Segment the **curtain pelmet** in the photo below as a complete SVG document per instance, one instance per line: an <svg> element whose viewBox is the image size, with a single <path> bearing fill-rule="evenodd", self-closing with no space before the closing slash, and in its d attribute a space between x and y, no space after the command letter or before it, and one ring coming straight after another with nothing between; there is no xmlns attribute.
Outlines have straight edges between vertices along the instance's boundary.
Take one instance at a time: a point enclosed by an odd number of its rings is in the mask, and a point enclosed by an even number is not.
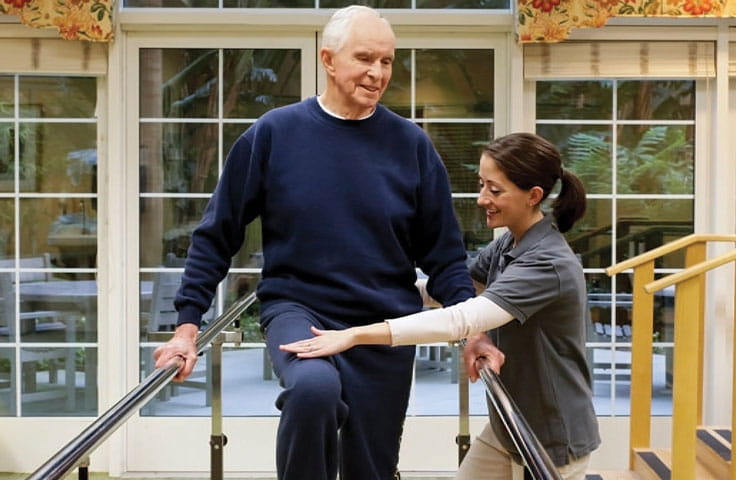
<svg viewBox="0 0 736 480"><path fill-rule="evenodd" d="M690 18L707 17L736 17L736 0L517 0L518 9L517 26L518 39L521 43L542 42L550 43L566 40L572 28L592 28L603 27L611 17L684 17Z"/></svg>
<svg viewBox="0 0 736 480"><path fill-rule="evenodd" d="M56 28L62 38L72 40L83 40L99 42L108 42L112 40L113 36L112 12L114 7L114 0L0 0L0 14L18 15L23 24L39 28Z"/></svg>

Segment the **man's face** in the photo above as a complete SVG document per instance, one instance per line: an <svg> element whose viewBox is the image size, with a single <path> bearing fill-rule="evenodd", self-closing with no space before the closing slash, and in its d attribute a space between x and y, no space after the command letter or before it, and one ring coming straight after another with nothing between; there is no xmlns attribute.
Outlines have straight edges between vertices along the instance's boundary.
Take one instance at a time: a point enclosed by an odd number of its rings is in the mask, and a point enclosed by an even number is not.
<svg viewBox="0 0 736 480"><path fill-rule="evenodd" d="M336 52L328 52L329 56L327 74L333 77L340 108L336 113L348 116L350 118L359 118L372 112L385 91L391 78L394 56L395 38L389 26L381 19L368 16L356 19L351 32L342 47Z"/></svg>

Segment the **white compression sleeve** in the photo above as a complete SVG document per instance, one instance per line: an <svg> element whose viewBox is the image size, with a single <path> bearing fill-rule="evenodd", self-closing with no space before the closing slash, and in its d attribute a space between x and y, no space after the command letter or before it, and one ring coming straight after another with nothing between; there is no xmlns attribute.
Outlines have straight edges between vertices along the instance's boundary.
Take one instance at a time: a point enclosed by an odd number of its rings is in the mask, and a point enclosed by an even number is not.
<svg viewBox="0 0 736 480"><path fill-rule="evenodd" d="M428 310L398 318L387 320L392 338L392 345L397 346L458 340L469 336L478 333L498 327L512 320L513 316L486 297L479 296L449 307Z"/></svg>

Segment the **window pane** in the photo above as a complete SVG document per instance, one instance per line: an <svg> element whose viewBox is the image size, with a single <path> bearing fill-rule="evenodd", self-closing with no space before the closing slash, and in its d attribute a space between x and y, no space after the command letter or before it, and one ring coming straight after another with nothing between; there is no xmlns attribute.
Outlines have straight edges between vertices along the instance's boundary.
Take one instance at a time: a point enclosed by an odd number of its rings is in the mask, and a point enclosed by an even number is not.
<svg viewBox="0 0 736 480"><path fill-rule="evenodd" d="M218 104L217 100L218 90L218 51L214 49L140 49L140 116L146 118L216 118L218 114Z"/></svg>
<svg viewBox="0 0 736 480"><path fill-rule="evenodd" d="M392 67L392 75L391 80L381 100L381 104L389 108L398 114L407 118L411 118L411 77L413 73L411 51L410 49L395 49L395 58Z"/></svg>
<svg viewBox="0 0 736 480"><path fill-rule="evenodd" d="M416 8L420 9L425 8L441 8L464 9L510 9L509 0L416 0Z"/></svg>
<svg viewBox="0 0 736 480"><path fill-rule="evenodd" d="M124 0L124 5L127 7L145 7L168 8L218 8L218 0Z"/></svg>
<svg viewBox="0 0 736 480"><path fill-rule="evenodd" d="M16 301L14 285L15 281L15 273L11 271L0 271L0 344L10 342L16 342L17 338ZM14 264L14 259L5 259L0 261L0 268L12 268ZM0 350L0 363L2 360L2 350Z"/></svg>
<svg viewBox="0 0 736 480"><path fill-rule="evenodd" d="M562 156L564 167L577 175L583 183L588 194L599 194L612 193L612 154L611 150L612 132L609 126L578 125L572 124L549 124L537 123L537 133L557 146Z"/></svg>
<svg viewBox="0 0 736 480"><path fill-rule="evenodd" d="M476 198L455 198L453 201L454 210L459 222L466 250L471 257L477 255L480 249L484 248L492 239L492 231L488 228L484 209L478 206L476 202Z"/></svg>
<svg viewBox="0 0 736 480"><path fill-rule="evenodd" d="M216 185L218 172L218 124L184 123L142 123L140 127L140 191L148 193L207 193L212 191Z"/></svg>
<svg viewBox="0 0 736 480"><path fill-rule="evenodd" d="M95 118L96 99L96 79L92 77L56 77L44 76L24 77L20 76L19 80L20 94L20 116L30 118Z"/></svg>
<svg viewBox="0 0 736 480"><path fill-rule="evenodd" d="M416 78L417 118L486 118L493 116L493 51L485 49L480 50L462 49L416 50Z"/></svg>
<svg viewBox="0 0 736 480"><path fill-rule="evenodd" d="M22 321L20 334L22 342L50 343L63 342L95 342L97 338L97 283L93 274L78 273L58 275L42 274L46 278L27 282L21 281L20 286L21 316Z"/></svg>
<svg viewBox="0 0 736 480"><path fill-rule="evenodd" d="M564 235L573 250L581 258L584 268L605 268L611 265L612 251L611 243L612 227L612 201L605 199L589 199L587 201L586 214Z"/></svg>
<svg viewBox="0 0 736 480"><path fill-rule="evenodd" d="M420 125L427 131L443 161L448 171L453 193L478 193L478 167L482 146L488 143L490 139L490 125L478 123L473 124L451 123L429 123Z"/></svg>
<svg viewBox="0 0 736 480"><path fill-rule="evenodd" d="M257 218L246 227L244 242L238 252L233 258L231 266L234 268L261 268L263 264L262 237L261 224L260 218Z"/></svg>
<svg viewBox="0 0 736 480"><path fill-rule="evenodd" d="M240 135L244 133L253 123L224 123L222 127L223 131L223 146L226 155L229 152L233 145Z"/></svg>
<svg viewBox="0 0 736 480"><path fill-rule="evenodd" d="M10 118L14 117L14 77L5 75L0 75L0 118Z"/></svg>
<svg viewBox="0 0 736 480"><path fill-rule="evenodd" d="M223 7L228 8L311 8L315 7L315 0L272 0L268 1L258 0L223 0ZM320 4L324 7L323 3Z"/></svg>
<svg viewBox="0 0 736 480"><path fill-rule="evenodd" d="M6 122L0 122L0 192L14 192L15 152L15 124Z"/></svg>
<svg viewBox="0 0 736 480"><path fill-rule="evenodd" d="M536 82L536 111L537 119L586 119L590 120L601 119L611 119L612 115L613 93L613 83L609 81L556 81L552 82Z"/></svg>
<svg viewBox="0 0 736 480"><path fill-rule="evenodd" d="M299 50L275 49L224 50L223 55L224 88L223 95L223 116L230 118L257 118L270 109L299 101L301 92L301 59Z"/></svg>
<svg viewBox="0 0 736 480"><path fill-rule="evenodd" d="M667 126L657 125L627 125L618 128L617 169L617 193L622 194L634 193L673 194L692 194L694 190L694 126L671 125Z"/></svg>
<svg viewBox="0 0 736 480"><path fill-rule="evenodd" d="M0 198L0 259L13 258L15 251L15 239L14 234L15 230L14 201L11 199L6 199Z"/></svg>
<svg viewBox="0 0 736 480"><path fill-rule="evenodd" d="M167 253L173 253L176 257L185 258L191 239L191 234L198 224L208 200L204 198L140 198L140 267L157 267L165 264Z"/></svg>
<svg viewBox="0 0 736 480"><path fill-rule="evenodd" d="M360 3L373 8L385 8L406 9L411 8L411 0L365 0ZM320 0L319 3L320 8L339 8L346 7L355 3L354 1L348 0Z"/></svg>
<svg viewBox="0 0 736 480"><path fill-rule="evenodd" d="M55 193L92 193L96 191L97 154L96 147L96 123L28 123L21 125L21 149L20 153L21 191L28 192Z"/></svg>
<svg viewBox="0 0 736 480"><path fill-rule="evenodd" d="M628 81L619 83L617 109L618 118L626 120L694 120L695 98L695 83L691 81L660 81Z"/></svg>
<svg viewBox="0 0 736 480"><path fill-rule="evenodd" d="M15 368L15 349L11 348L6 348L0 347L0 417L12 416L16 416L16 383L14 379L16 375Z"/></svg>
<svg viewBox="0 0 736 480"><path fill-rule="evenodd" d="M96 382L97 358L96 348L57 348L36 347L21 349L22 374L21 397L23 417L72 416L95 416L97 412L97 386Z"/></svg>
<svg viewBox="0 0 736 480"><path fill-rule="evenodd" d="M616 263L651 250L664 244L693 233L693 201L689 199L658 199L651 199L621 200L617 201L617 238L616 242L618 251ZM658 259L655 264L655 268L684 268L681 254L671 254Z"/></svg>
<svg viewBox="0 0 736 480"><path fill-rule="evenodd" d="M96 200L92 198L32 198L20 200L20 218L22 219L20 231L20 257L34 257L50 253L53 266L68 268L79 267L96 267L97 241L96 233L97 221Z"/></svg>

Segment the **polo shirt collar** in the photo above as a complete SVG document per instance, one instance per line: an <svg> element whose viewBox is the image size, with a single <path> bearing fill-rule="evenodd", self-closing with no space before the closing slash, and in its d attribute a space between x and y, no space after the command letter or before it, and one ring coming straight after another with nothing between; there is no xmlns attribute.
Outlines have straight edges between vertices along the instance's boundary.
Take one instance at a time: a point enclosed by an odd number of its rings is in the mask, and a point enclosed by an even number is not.
<svg viewBox="0 0 736 480"><path fill-rule="evenodd" d="M523 254L527 250L538 243L552 230L557 230L553 215L543 211L543 218L527 230L517 245L504 253L506 257L507 262L517 258ZM513 236L509 235L509 242L513 244Z"/></svg>

